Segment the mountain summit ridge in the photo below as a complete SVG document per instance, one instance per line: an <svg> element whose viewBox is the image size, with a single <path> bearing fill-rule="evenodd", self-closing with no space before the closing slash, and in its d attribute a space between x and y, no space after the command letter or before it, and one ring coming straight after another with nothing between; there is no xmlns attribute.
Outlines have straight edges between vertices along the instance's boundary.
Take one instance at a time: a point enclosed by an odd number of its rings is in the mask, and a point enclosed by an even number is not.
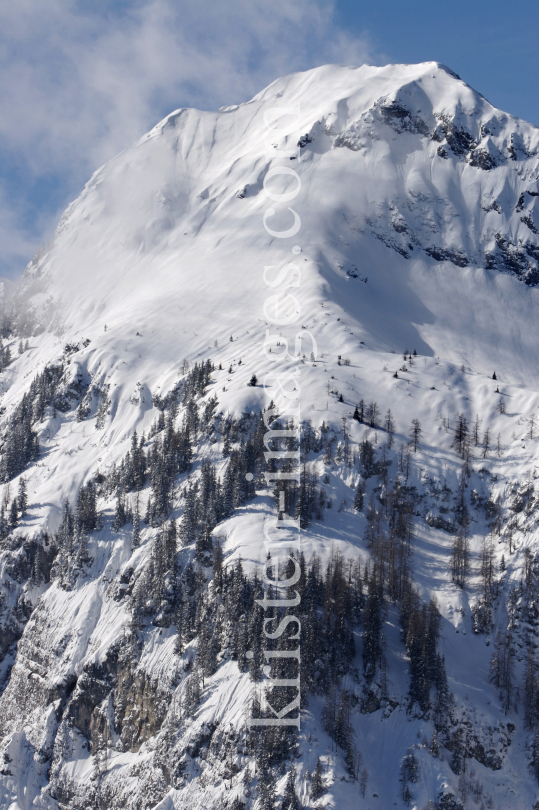
<svg viewBox="0 0 539 810"><path fill-rule="evenodd" d="M77 201L69 206L59 225L54 247L44 260L28 269L21 288L26 304L32 306L32 284L45 285L49 321L53 305L66 333L73 330L73 312L81 330L92 326L98 313L125 306L137 308L135 288L146 301L156 299L155 272L160 276L165 322L169 299L187 264L198 268L206 255L219 254L219 274L228 273L240 244L248 264L257 261L261 247L277 246L259 224L268 202L263 183L270 164L263 113L276 104L300 104L300 120L286 123L280 140L291 150L303 139L296 168L308 190L296 200L302 223L302 240L309 245L322 282L357 274L375 279L368 266L379 263L377 244L385 245L397 267L405 260L405 274L422 274L427 267L470 268L480 288L499 283L491 270L512 275L532 287L538 282L537 193L539 129L497 111L464 83L432 62L414 66L344 68L331 65L280 79L249 102L221 114L184 109L165 118L149 134L96 172ZM220 282L204 264L207 286L223 295ZM335 235L334 222L344 219L346 234ZM328 247L336 239L351 246ZM326 200L335 205L329 217ZM285 180L274 178L275 189Z"/></svg>

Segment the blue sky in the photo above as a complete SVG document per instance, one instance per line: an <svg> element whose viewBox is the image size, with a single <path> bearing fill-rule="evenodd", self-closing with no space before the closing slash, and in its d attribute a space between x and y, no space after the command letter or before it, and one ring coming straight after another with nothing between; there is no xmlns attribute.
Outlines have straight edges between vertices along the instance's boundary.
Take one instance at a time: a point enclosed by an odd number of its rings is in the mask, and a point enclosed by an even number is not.
<svg viewBox="0 0 539 810"><path fill-rule="evenodd" d="M446 64L497 107L539 125L539 3L534 0L511 2L467 0L452 0L446 3L409 0L398 2L391 0L363 3L356 0L341 0L336 4L335 25L348 27L349 33L367 37L372 51L385 61L407 63L434 60Z"/></svg>
<svg viewBox="0 0 539 810"><path fill-rule="evenodd" d="M539 125L538 53L539 5L536 0L522 0L517 4L454 0L450 3L383 0L158 0L19 0L0 4L0 275L17 278L40 244L50 239L62 211L77 194L96 168L130 144L173 109L184 105L209 109L245 100L280 75L332 61L347 64L436 61L445 63L500 108Z"/></svg>

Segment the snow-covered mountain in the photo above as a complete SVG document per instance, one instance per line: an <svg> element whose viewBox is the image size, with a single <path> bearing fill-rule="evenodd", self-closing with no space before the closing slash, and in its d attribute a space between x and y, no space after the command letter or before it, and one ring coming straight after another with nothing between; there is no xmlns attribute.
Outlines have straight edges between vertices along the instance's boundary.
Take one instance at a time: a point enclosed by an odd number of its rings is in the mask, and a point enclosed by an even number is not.
<svg viewBox="0 0 539 810"><path fill-rule="evenodd" d="M539 685L533 653L537 639L537 454L539 254L539 129L498 110L442 64L356 68L328 66L277 80L248 103L212 112L177 109L132 147L98 170L61 219L51 251L29 265L5 318L0 381L3 442L0 475L4 489L1 533L0 808L270 808L272 784L281 802L292 784L302 807L389 808L397 806L532 808L539 792L533 764ZM251 577L265 558L264 528L281 499L301 517L304 683L301 729L293 740L246 729L259 678L244 656L262 616ZM286 427L286 399L271 374L294 374L301 434L302 483L279 496L263 479L269 468L260 415L273 399ZM439 612L439 634L422 623L433 597ZM427 660L421 633L434 644Z"/></svg>

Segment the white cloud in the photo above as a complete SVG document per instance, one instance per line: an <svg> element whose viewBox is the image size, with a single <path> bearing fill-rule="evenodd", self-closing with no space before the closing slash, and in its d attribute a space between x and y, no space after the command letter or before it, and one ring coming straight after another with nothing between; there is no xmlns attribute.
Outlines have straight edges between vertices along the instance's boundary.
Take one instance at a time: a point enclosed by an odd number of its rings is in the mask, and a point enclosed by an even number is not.
<svg viewBox="0 0 539 810"><path fill-rule="evenodd" d="M7 262L9 266L9 259L16 259L20 256L21 262L25 256L27 260L32 256L38 245L38 240L32 237L21 224L24 214L19 205L15 205L12 199L7 196L0 186L0 243L3 257L7 257Z"/></svg>
<svg viewBox="0 0 539 810"><path fill-rule="evenodd" d="M0 150L4 159L19 167L21 174L33 179L51 177L65 186L66 194L77 190L96 167L130 144L173 108L186 105L210 108L246 100L280 75L330 62L360 64L372 58L366 38L358 40L336 28L332 20L332 4L305 0L140 0L115 11L114 4L97 2L83 5L70 0L20 0L0 6ZM2 234L1 222L11 216L12 228L20 230L12 249L29 241L16 211L0 213L0 238ZM0 198L2 210L7 202Z"/></svg>

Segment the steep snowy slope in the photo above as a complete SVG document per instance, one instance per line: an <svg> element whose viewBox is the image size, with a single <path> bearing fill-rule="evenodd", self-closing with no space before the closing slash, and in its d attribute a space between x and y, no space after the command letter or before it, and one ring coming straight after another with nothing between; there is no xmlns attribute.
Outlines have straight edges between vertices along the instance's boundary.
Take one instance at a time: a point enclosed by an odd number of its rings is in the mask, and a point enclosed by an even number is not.
<svg viewBox="0 0 539 810"><path fill-rule="evenodd" d="M497 110L447 70L430 65L348 68L327 67L281 79L249 103L214 114L182 109L170 115L132 148L98 171L63 217L52 252L36 269L41 283L58 306L57 317L66 334L100 334L108 321L122 325L122 337L130 337L133 323L158 329L154 312L159 312L161 340L165 341L180 317L184 333L193 338L199 319L201 288L218 338L229 338L225 311L234 323L250 309L258 314L266 291L260 276L267 254L275 264L289 257L290 241L271 238L260 222L270 202L262 187L268 170L287 161L272 158L272 149L289 149L302 184L294 206L301 218L300 242L308 261L304 315L311 315L323 284L331 283L332 296L341 307L358 285L353 276L369 277L370 285L351 295L350 310L382 349L400 348L411 340L430 355L451 341L456 360L475 351L478 362L505 364L514 375L529 358L535 342L528 329L520 330L523 314L533 318L533 295L487 268L504 272L533 286L537 283L537 154L539 130ZM287 134L273 137L267 127L276 108L287 105L300 112L276 123ZM379 327L380 315L386 311L388 287L402 306L392 306L394 324ZM280 232L289 226L290 215L282 203L268 226ZM274 195L284 183L293 192L296 180L279 174L267 182ZM446 307L447 295L457 288L461 307ZM207 348L201 336L185 345L194 352ZM485 305L478 314L475 304L480 297ZM305 147L297 150L298 132Z"/></svg>
<svg viewBox="0 0 539 810"><path fill-rule="evenodd" d="M528 766L536 706L517 713L516 686L523 692L526 651L536 643L535 416L538 404L539 130L493 107L443 65L327 67L279 79L246 104L212 112L178 110L95 174L62 218L50 253L28 267L6 322L0 386L3 425L2 614L0 808L106 808L263 807L260 761L245 729L253 685L214 603L216 586L199 584L213 574L205 530L220 540L228 571L242 559L246 573L265 558L263 524L275 511L274 489L265 486L263 456L255 456L251 489L188 533L191 491L210 460L223 485L273 397L282 412L286 404L266 374L296 373L303 433L301 443L319 505L304 521L302 551L320 555L322 570L339 554L354 562L358 618L352 628L357 654L333 689L347 709L355 740L354 768L327 721L330 688L310 688L297 740L287 756L270 761L281 798L294 753L297 792L304 806L385 808L438 801L440 807L532 807L539 790ZM364 671L370 580L363 566L380 564L377 541L394 537L387 506L404 486L410 550L418 593L425 602L435 595L441 616L440 642L453 701L443 724L435 718L435 685L426 706L409 696L410 642L398 626L407 590L384 593L385 664L380 656L374 677ZM202 629L179 645L178 586L190 563L200 574L191 596L211 602L212 628L221 627L218 663L206 672L199 656ZM186 424L192 459L171 440L180 462L167 473L166 509L156 512L161 467L172 452L164 437ZM463 589L451 579L451 551L462 532L469 535L470 569ZM512 688L488 680L497 631L505 634L496 647L513 662ZM155 574L167 519L179 521L171 574ZM67 530L65 500L84 512L89 485L97 495L97 519L85 517L78 534ZM134 432L145 437L140 485L130 482ZM312 776L320 755L325 792L316 799ZM419 419L421 434L416 452L408 446L411 419ZM276 292L284 303L283 325L271 326ZM213 366L203 383L189 370L210 358ZM352 418L359 401L378 405L367 417ZM12 506L24 478L29 507ZM144 589L154 590L160 588L156 604L142 608ZM284 299L293 293L301 312L294 321ZM467 776L454 760L463 738ZM148 519L137 538L135 510ZM189 620L205 628L202 607ZM495 571L485 592L486 563ZM39 446L24 444L34 430ZM192 497L202 502L205 483Z"/></svg>

